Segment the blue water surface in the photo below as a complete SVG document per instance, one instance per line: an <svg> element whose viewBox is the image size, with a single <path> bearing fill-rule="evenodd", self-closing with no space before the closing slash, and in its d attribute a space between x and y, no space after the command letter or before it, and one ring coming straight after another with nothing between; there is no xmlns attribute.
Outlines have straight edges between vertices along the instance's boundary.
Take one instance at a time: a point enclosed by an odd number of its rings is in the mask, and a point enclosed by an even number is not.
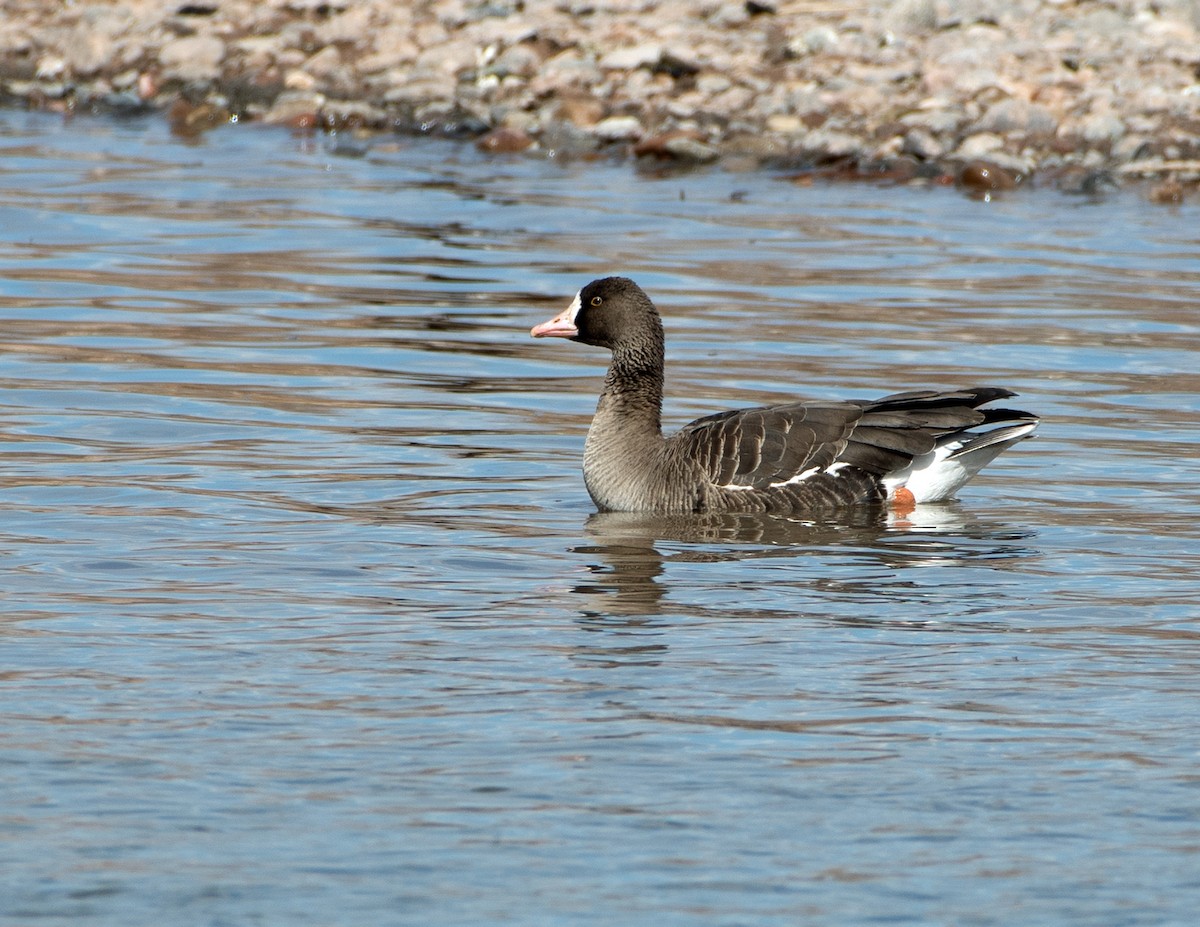
<svg viewBox="0 0 1200 927"><path fill-rule="evenodd" d="M1200 900L1200 402L1200 217L1194 204L1159 207L1132 191L1090 200L1024 188L984 203L950 189L819 183L713 168L681 173L629 162L490 157L448 140L321 138L244 125L179 140L157 119L118 121L0 113L0 796L0 922L15 924L380 925L1190 925ZM605 358L593 348L527 337L591 278L616 271L637 278L663 309L669 337L668 421L789 397L860 397L927 385L1004 384L1045 419L1038 438L1011 450L953 502L878 526L744 519L686 522L593 515L578 468Z"/></svg>

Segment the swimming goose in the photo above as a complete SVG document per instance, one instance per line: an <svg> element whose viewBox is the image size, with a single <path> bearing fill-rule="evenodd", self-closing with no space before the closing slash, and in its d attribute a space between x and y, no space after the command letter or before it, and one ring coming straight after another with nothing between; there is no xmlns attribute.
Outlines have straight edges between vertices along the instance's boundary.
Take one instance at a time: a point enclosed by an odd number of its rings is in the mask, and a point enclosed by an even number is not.
<svg viewBox="0 0 1200 927"><path fill-rule="evenodd" d="M588 492L599 511L661 513L750 512L816 514L869 505L911 510L913 504L946 500L1006 448L1035 432L1039 418L1025 411L979 407L1016 394L996 387L904 392L869 401L810 401L723 412L695 420L668 438L661 431L664 366L664 336L659 312L641 288L627 277L606 277L587 284L560 315L531 329L533 338L560 337L610 349L612 358L585 445L583 471Z"/></svg>

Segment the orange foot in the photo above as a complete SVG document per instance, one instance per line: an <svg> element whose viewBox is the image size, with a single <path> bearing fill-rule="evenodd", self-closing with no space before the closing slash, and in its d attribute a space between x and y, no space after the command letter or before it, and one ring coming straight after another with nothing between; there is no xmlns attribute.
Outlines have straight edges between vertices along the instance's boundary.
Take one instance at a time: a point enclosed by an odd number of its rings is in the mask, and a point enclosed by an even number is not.
<svg viewBox="0 0 1200 927"><path fill-rule="evenodd" d="M904 517L909 515L915 510L916 504L916 500L913 492L905 487L899 487L893 492L891 500L891 507L893 514L899 517Z"/></svg>

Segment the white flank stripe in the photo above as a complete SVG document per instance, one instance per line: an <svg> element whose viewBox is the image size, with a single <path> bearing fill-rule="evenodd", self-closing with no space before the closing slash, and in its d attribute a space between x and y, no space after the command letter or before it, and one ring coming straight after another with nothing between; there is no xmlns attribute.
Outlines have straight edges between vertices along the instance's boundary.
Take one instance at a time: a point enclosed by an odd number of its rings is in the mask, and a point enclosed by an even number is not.
<svg viewBox="0 0 1200 927"><path fill-rule="evenodd" d="M797 484L807 479L815 473L819 471L820 467L812 467L807 470L801 472L784 481L774 482L770 484L770 488L777 488L785 486Z"/></svg>

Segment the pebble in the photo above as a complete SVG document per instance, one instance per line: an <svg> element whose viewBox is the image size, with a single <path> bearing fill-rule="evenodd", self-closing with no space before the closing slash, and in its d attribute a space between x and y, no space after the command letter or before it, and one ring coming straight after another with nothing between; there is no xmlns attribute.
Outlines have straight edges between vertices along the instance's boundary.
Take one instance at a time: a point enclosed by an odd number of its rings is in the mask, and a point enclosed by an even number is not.
<svg viewBox="0 0 1200 927"><path fill-rule="evenodd" d="M871 176L902 176L980 161L1019 177L1033 170L1125 177L1120 166L1154 156L1188 164L1199 160L1200 20L1193 0L1077 2L1070 0L868 0L853 4L773 0L437 0L412 5L385 0L270 0L223 0L196 6L181 4L14 4L0 24L1 91L35 106L60 109L98 101L114 110L147 104L167 114L180 98L237 116L305 127L375 127L476 138L499 128L522 132L541 156L628 151L628 141L648 145L646 156L701 163L724 157L747 163L854 162ZM172 124L205 123L204 110L180 109ZM1179 174L1187 194L1195 181Z"/></svg>
<svg viewBox="0 0 1200 927"><path fill-rule="evenodd" d="M165 76L172 77L185 81L214 81L220 74L220 65L225 54L225 43L216 37L196 35L173 40L164 45L158 53L158 62Z"/></svg>
<svg viewBox="0 0 1200 927"><path fill-rule="evenodd" d="M1090 115L1080 122L1080 134L1086 141L1095 143L1104 142L1112 143L1118 140L1124 135L1126 130L1123 121L1114 112L1101 112Z"/></svg>
<svg viewBox="0 0 1200 927"><path fill-rule="evenodd" d="M862 139L850 133L833 129L820 128L805 134L801 140L801 147L806 153L819 155L832 160L852 157L862 153L864 146Z"/></svg>
<svg viewBox="0 0 1200 927"><path fill-rule="evenodd" d="M523 151L533 146L534 140L523 130L507 127L499 127L488 132L476 140L476 145L480 150L490 153L514 153Z"/></svg>
<svg viewBox="0 0 1200 927"><path fill-rule="evenodd" d="M271 124L281 124L297 126L306 122L311 126L316 124L317 115L324 104L325 99L322 94L310 92L289 91L278 96L264 117L264 121Z"/></svg>
<svg viewBox="0 0 1200 927"><path fill-rule="evenodd" d="M632 70L656 64L662 57L662 46L656 43L647 43L637 46L614 50L601 58L599 64L601 68L613 70Z"/></svg>
<svg viewBox="0 0 1200 927"><path fill-rule="evenodd" d="M1016 185L1016 180L1009 172L996 165L981 161L972 161L963 166L957 176L958 182L963 186L976 192L989 192L1013 189Z"/></svg>
<svg viewBox="0 0 1200 927"><path fill-rule="evenodd" d="M639 138L644 134L643 126L639 119L633 116L612 116L598 122L592 129L593 134L597 137L606 141L626 141Z"/></svg>
<svg viewBox="0 0 1200 927"><path fill-rule="evenodd" d="M900 152L912 155L922 160L932 162L939 160L946 154L946 147L932 133L920 128L914 128L905 133L903 137Z"/></svg>
<svg viewBox="0 0 1200 927"><path fill-rule="evenodd" d="M1004 134L1009 133L1020 133L1039 136L1052 136L1058 130L1058 120L1048 108L1017 98L1005 98L991 105L974 125L972 131Z"/></svg>
<svg viewBox="0 0 1200 927"><path fill-rule="evenodd" d="M633 148L633 153L638 156L648 156L697 163L705 163L717 160L720 156L720 151L706 143L698 132L691 130L676 130L640 140Z"/></svg>
<svg viewBox="0 0 1200 927"><path fill-rule="evenodd" d="M970 160L980 158L998 151L1004 147L1004 140L998 135L988 132L982 132L967 137L963 140L954 152L953 157L960 160Z"/></svg>

